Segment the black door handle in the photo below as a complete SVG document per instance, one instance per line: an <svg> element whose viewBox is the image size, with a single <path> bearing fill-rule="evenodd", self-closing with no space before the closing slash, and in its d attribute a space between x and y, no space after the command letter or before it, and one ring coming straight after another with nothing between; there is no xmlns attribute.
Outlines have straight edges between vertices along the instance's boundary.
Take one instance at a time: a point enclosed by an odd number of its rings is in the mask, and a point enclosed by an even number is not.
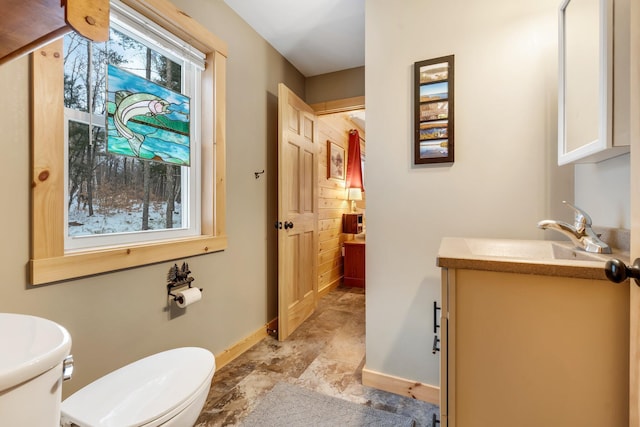
<svg viewBox="0 0 640 427"><path fill-rule="evenodd" d="M439 328L438 321L437 311L442 309L440 308L442 307L438 307L436 301L433 301L433 314L434 330L434 334L438 333L437 332L437 328Z"/></svg>
<svg viewBox="0 0 640 427"><path fill-rule="evenodd" d="M620 283L624 281L628 278L636 279L636 284L640 286L637 281L640 277L640 258L637 258L634 262L632 266L626 266L622 260L613 258L606 262L605 267L605 274L609 280L616 283Z"/></svg>
<svg viewBox="0 0 640 427"><path fill-rule="evenodd" d="M278 221L276 221L274 225L275 228L278 229L282 229L282 222Z"/></svg>
<svg viewBox="0 0 640 427"><path fill-rule="evenodd" d="M292 229L294 226L293 222L289 221L285 221L284 224L284 228L287 229Z"/></svg>

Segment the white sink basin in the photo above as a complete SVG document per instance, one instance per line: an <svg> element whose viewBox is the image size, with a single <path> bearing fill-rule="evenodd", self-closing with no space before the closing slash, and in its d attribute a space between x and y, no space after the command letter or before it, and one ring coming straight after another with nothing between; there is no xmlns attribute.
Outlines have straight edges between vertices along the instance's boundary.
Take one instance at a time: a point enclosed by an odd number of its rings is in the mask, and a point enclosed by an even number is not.
<svg viewBox="0 0 640 427"><path fill-rule="evenodd" d="M571 243L537 240L511 240L464 238L464 241L470 253L475 256L488 257L494 257L514 259L541 260L563 260L582 261L605 262L612 256L587 252L573 247Z"/></svg>
<svg viewBox="0 0 640 427"><path fill-rule="evenodd" d="M0 313L0 363L0 395L5 390L27 381L56 366L69 354L71 346L71 337L65 328L49 320L33 316L7 313Z"/></svg>

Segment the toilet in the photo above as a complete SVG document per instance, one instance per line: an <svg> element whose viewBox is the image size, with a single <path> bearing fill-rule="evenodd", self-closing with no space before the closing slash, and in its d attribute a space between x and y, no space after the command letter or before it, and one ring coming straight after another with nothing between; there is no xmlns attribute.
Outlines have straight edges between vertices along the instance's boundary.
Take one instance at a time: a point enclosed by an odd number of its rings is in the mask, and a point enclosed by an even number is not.
<svg viewBox="0 0 640 427"><path fill-rule="evenodd" d="M212 353L205 349L194 347L177 348L146 357L114 371L86 386L61 402L62 381L70 378L73 370L73 360L69 354L71 346L71 338L65 328L47 319L22 314L0 313L0 374L0 426L101 427L190 427L194 425L205 403L215 369L215 359Z"/></svg>
<svg viewBox="0 0 640 427"><path fill-rule="evenodd" d="M61 395L63 378L71 377L72 361L69 357L71 338L66 329L49 320L33 316L0 312L0 388L0 426L59 426Z"/></svg>
<svg viewBox="0 0 640 427"><path fill-rule="evenodd" d="M187 347L169 350L146 357L114 371L84 387L63 401L61 405L61 427L150 427L159 426L190 427L194 425L206 400L215 368L215 359L212 353L205 349L194 347Z"/></svg>

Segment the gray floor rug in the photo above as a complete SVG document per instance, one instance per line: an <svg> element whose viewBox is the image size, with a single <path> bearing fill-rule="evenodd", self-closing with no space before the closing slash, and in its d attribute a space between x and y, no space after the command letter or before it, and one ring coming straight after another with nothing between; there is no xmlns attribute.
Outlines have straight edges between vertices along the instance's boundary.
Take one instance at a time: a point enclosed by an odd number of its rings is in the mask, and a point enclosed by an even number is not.
<svg viewBox="0 0 640 427"><path fill-rule="evenodd" d="M414 421L408 417L361 405L334 397L318 393L289 383L279 382L260 402L257 406L242 423L242 427L334 427L371 426L410 427L414 426Z"/></svg>

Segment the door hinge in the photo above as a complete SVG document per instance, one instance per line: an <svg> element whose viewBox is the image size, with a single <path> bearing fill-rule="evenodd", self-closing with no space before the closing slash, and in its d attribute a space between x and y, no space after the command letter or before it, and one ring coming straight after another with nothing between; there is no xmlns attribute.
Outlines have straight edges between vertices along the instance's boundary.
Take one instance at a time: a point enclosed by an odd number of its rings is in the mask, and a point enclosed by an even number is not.
<svg viewBox="0 0 640 427"><path fill-rule="evenodd" d="M437 351L440 351L440 349L438 346L440 340L437 335L434 335L434 337L432 349L432 353L435 354L436 354Z"/></svg>

